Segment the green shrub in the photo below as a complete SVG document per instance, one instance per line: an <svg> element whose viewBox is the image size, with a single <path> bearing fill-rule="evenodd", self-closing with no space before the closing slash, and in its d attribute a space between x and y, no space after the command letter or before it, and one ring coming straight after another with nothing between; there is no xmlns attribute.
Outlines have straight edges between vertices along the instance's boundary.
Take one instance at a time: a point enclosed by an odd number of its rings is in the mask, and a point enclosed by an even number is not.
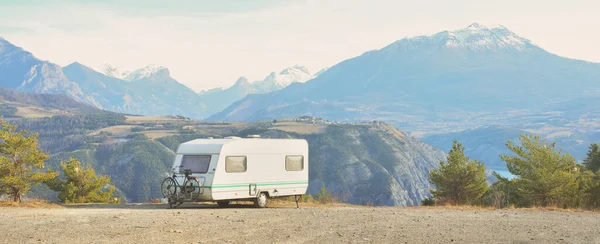
<svg viewBox="0 0 600 244"><path fill-rule="evenodd" d="M327 188L323 185L316 197L315 201L323 204L330 203L332 203L333 202L331 193L328 192Z"/></svg>
<svg viewBox="0 0 600 244"><path fill-rule="evenodd" d="M313 198L312 194L308 194L303 196L302 197L303 201L306 203L311 203L315 201L314 196Z"/></svg>
<svg viewBox="0 0 600 244"><path fill-rule="evenodd" d="M426 198L421 201L421 205L424 206L436 206L438 201L436 200L438 199L432 198Z"/></svg>

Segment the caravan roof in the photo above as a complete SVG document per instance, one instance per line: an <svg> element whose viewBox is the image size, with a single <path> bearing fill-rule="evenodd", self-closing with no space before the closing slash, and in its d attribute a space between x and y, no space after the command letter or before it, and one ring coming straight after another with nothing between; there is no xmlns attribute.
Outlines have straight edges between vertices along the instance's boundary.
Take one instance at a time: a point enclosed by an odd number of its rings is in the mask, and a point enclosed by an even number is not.
<svg viewBox="0 0 600 244"><path fill-rule="evenodd" d="M269 139L247 138L233 138L229 139L197 139L180 144L177 153L182 154L204 154L208 153L213 154L220 153L224 147L227 148L227 153L271 153L275 152L282 153L286 152L291 153L299 153L307 150L308 144L306 140L302 139Z"/></svg>

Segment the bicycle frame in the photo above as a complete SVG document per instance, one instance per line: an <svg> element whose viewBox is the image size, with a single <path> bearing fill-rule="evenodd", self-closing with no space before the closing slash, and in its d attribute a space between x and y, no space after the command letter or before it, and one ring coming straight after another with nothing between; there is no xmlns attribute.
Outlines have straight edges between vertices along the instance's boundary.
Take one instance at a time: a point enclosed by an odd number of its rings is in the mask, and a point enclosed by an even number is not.
<svg viewBox="0 0 600 244"><path fill-rule="evenodd" d="M193 180L197 180L196 177L191 176L191 171L187 170L186 170L183 175L184 179L183 184L179 184L179 182L175 179L182 176L177 176L177 175L175 172L171 177L175 183L176 189L175 187L176 190L173 198L180 198L178 193L177 192L178 189L181 192L179 193L184 193L186 189L186 185L189 181ZM184 196L180 197L183 198L183 197ZM180 199L175 199L178 200Z"/></svg>

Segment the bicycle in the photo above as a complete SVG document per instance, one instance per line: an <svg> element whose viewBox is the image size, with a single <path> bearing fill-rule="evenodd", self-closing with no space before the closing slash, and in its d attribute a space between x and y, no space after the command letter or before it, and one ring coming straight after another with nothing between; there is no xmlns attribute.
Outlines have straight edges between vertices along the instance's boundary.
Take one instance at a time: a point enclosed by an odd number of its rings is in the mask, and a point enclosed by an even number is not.
<svg viewBox="0 0 600 244"><path fill-rule="evenodd" d="M172 208L176 207L182 204L184 200L188 200L193 201L200 195L200 185L199 180L195 177L191 176L191 170L187 169L184 172L184 176L185 178L183 184L180 185L176 179L177 175L175 173L170 177L165 178L162 182L161 187L161 192L164 197L168 199L169 207Z"/></svg>

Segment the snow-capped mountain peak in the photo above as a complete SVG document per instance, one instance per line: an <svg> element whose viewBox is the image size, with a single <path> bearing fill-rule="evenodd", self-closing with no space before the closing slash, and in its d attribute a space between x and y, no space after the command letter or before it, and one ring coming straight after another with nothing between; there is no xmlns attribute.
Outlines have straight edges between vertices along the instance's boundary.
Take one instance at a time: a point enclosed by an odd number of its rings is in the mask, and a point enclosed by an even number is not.
<svg viewBox="0 0 600 244"><path fill-rule="evenodd" d="M309 70L304 66L296 65L294 65L294 66L283 69L279 74L282 75L296 73L300 72L301 73L310 74Z"/></svg>
<svg viewBox="0 0 600 244"><path fill-rule="evenodd" d="M273 82L277 87L283 88L288 86L294 82L305 82L315 77L310 72L306 67L297 65L293 65L295 66L289 67L284 69L278 73L273 72L265 78L264 82Z"/></svg>
<svg viewBox="0 0 600 244"><path fill-rule="evenodd" d="M457 30L444 32L436 34L437 35L443 34L447 35L447 41L445 42L445 46L451 48L458 48L456 47L467 48L473 50L480 50L484 49L491 50L510 48L521 50L525 49L526 45L530 43L527 39L520 37L503 26L498 26L490 28L477 23L474 23L465 28Z"/></svg>
<svg viewBox="0 0 600 244"><path fill-rule="evenodd" d="M115 67L109 64L105 64L105 65L102 70L102 74L103 73L107 76L123 80L131 73L128 71L122 71Z"/></svg>
<svg viewBox="0 0 600 244"><path fill-rule="evenodd" d="M143 68L134 71L130 73L124 77L125 80L132 81L144 79L159 75L162 76L170 76L169 70L166 67L162 66L154 65L150 65Z"/></svg>
<svg viewBox="0 0 600 244"><path fill-rule="evenodd" d="M503 26L488 27L478 23L474 23L464 28L450 31L440 32L432 35L426 36L407 37L397 41L383 49L391 52L404 51L418 51L427 46L436 50L441 47L454 50L471 51L497 51L504 50L525 51L537 46L527 39L519 36Z"/></svg>

